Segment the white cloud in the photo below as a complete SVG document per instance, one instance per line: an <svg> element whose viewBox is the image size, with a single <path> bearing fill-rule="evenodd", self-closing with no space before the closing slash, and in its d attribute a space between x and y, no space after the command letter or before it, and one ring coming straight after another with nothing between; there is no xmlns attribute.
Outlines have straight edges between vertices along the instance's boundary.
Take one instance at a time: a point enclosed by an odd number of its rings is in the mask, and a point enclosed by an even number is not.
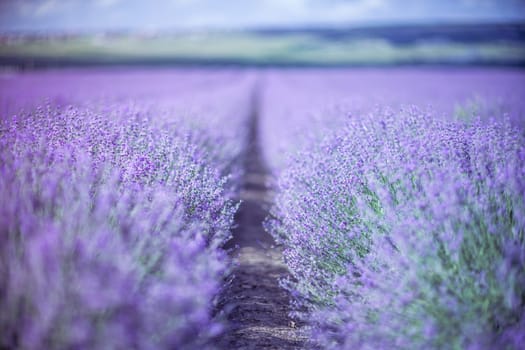
<svg viewBox="0 0 525 350"><path fill-rule="evenodd" d="M95 5L98 7L103 7L101 8L109 7L113 6L122 1L120 0L95 0Z"/></svg>
<svg viewBox="0 0 525 350"><path fill-rule="evenodd" d="M334 21L346 21L358 19L362 17L369 17L373 16L374 12L385 7L387 1L383 0L365 0L343 1L298 0L264 0L260 13L265 14L268 19L293 20L300 22L307 22L320 23Z"/></svg>
<svg viewBox="0 0 525 350"><path fill-rule="evenodd" d="M33 14L36 16L43 16L53 12L60 8L61 3L57 0L45 0L47 1L42 1L39 3L37 3L33 9Z"/></svg>
<svg viewBox="0 0 525 350"><path fill-rule="evenodd" d="M0 26L5 28L9 26L14 27L65 28L136 28L155 27L162 29L189 27L227 27L280 26L367 23L372 22L383 22L424 21L436 19L517 18L525 18L525 12L519 17L518 4L524 4L522 0L355 0L0 0L0 17L4 19ZM519 9L525 9L524 5Z"/></svg>
<svg viewBox="0 0 525 350"><path fill-rule="evenodd" d="M185 26L224 26L277 25L287 25L313 23L344 22L361 19L363 17L372 17L376 11L386 9L386 0L323 1L319 0L261 0L256 2L242 1L225 1L222 8L202 6L203 1L194 0L173 1L179 10L193 9L191 16L184 16L181 23ZM187 6L189 2L193 6Z"/></svg>

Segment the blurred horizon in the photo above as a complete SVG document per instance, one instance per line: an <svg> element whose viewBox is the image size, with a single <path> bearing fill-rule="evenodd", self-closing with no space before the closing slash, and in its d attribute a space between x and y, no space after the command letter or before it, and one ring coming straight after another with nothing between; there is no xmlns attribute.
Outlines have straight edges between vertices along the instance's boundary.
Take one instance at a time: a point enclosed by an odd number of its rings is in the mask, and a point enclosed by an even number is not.
<svg viewBox="0 0 525 350"><path fill-rule="evenodd" d="M525 0L310 0L264 0L251 2L238 0L149 0L0 0L0 66L11 66L24 68L87 65L151 65L322 66L417 65L504 65L525 67Z"/></svg>

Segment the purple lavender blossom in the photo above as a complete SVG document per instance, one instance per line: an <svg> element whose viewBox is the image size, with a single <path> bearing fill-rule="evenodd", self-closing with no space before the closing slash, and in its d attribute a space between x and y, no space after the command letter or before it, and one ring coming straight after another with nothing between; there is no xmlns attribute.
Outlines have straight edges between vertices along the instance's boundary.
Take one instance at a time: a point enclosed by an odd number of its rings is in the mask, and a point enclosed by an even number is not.
<svg viewBox="0 0 525 350"><path fill-rule="evenodd" d="M519 349L523 343L525 276L524 175L523 104L515 98L523 95L523 86L512 85L524 79L522 73L505 74L472 72L438 75L427 72L405 71L402 75L395 70L377 74L373 71L346 73L339 77L312 73L289 73L267 79L264 121L262 137L268 145L266 155L278 178L278 193L267 228L284 247L285 260L294 277L294 281L283 281L283 285L292 291L298 311L305 312L312 327L311 339L315 348L332 349L483 349L500 348ZM288 158L277 151L276 138L281 139L281 147L290 151ZM458 109L458 101L467 101L467 108ZM511 86L516 87L515 94L504 92ZM276 128L284 117L287 127ZM469 107L468 102L485 101ZM478 96L470 101L468 96L473 93Z"/></svg>
<svg viewBox="0 0 525 350"><path fill-rule="evenodd" d="M69 81L78 91L78 97L61 92L61 101L41 105L31 96L16 115L3 115L0 134L0 311L0 347L32 349L76 348L206 349L223 326L212 317L212 308L229 262L221 247L229 237L237 205L234 200L242 173L241 159L246 140L251 80L241 77L233 84L207 94L194 94L191 101L169 101L170 78L155 78L166 90L165 97L154 91L152 96L129 99L149 90L143 87L136 93L118 85L102 100L82 87L82 83ZM51 76L59 82L67 79L56 72ZM43 85L49 80L26 76ZM229 122L231 128L221 129L215 126ZM36 84L35 90L45 91L44 86Z"/></svg>

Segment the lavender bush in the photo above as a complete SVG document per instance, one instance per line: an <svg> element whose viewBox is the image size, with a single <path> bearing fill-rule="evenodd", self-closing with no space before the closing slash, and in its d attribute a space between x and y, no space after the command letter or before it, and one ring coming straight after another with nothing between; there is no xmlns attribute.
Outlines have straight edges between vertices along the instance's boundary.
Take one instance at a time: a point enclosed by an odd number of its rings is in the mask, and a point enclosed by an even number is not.
<svg viewBox="0 0 525 350"><path fill-rule="evenodd" d="M246 140L250 82L246 81L194 101L208 107L206 115L188 102L187 112L169 102L153 104L154 100L89 102L69 104L67 99L4 118L1 123L0 152L0 311L0 347L31 349L51 348L100 349L129 348L154 349L202 349L210 347L210 341L222 328L211 316L211 310L228 263L221 247L229 237L236 205L233 200L242 171L240 161ZM226 131L212 126L227 122L233 128Z"/></svg>
<svg viewBox="0 0 525 350"><path fill-rule="evenodd" d="M359 117L377 108L387 107L397 111L400 107L416 105L422 110L431 110L438 118L468 120L480 117L486 120L505 117L515 126L525 130L525 74L519 70L456 69L452 70L423 68L371 69L300 70L270 71L264 76L261 92L261 112L264 116L261 120L260 135L265 159L272 171L277 175L287 166L288 155L295 153L322 138L327 130L339 129L347 116Z"/></svg>
<svg viewBox="0 0 525 350"><path fill-rule="evenodd" d="M306 311L312 328L313 347L328 349L380 348L419 349L485 349L498 348L519 349L525 341L525 238L523 173L525 169L525 145L522 131L514 128L508 120L491 121L488 113L477 118L474 111L467 116L468 123L454 121L434 109L354 107L341 106L338 111L330 108L331 126L305 139L293 157L280 163L278 193L267 228L284 246L284 256L295 279L283 282L296 296L296 309Z"/></svg>
<svg viewBox="0 0 525 350"><path fill-rule="evenodd" d="M388 164L378 162L371 168L363 169L355 198L353 215L354 223L340 233L356 240L368 248L364 255L349 249L347 269L335 283L333 306L314 314L321 330L316 333L317 341L326 348L492 348L496 347L518 349L523 342L525 277L523 206L523 192L524 148L521 140L500 125L476 125L468 128L455 125L418 125L415 120L399 122L399 115L386 134L377 126L372 133L381 137L380 154L388 154Z"/></svg>

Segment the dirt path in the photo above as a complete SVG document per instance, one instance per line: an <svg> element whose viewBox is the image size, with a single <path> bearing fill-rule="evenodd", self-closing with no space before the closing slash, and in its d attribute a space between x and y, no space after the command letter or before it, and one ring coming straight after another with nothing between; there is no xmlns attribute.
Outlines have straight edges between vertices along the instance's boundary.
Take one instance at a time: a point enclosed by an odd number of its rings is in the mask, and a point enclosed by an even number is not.
<svg viewBox="0 0 525 350"><path fill-rule="evenodd" d="M227 248L240 247L233 252L238 264L233 272L234 277L230 286L223 294L220 305L225 310L229 310L228 320L231 327L220 342L221 349L277 349L282 350L302 348L304 339L300 325L288 317L290 294L280 287L278 280L289 274L283 261L279 248L275 247L272 237L264 231L262 224L271 203L271 193L268 187L268 175L261 156L257 135L257 116L255 113L251 133L251 144L247 154L246 167L247 171L241 194L242 203L236 217L237 226L233 233L233 238L228 244Z"/></svg>

